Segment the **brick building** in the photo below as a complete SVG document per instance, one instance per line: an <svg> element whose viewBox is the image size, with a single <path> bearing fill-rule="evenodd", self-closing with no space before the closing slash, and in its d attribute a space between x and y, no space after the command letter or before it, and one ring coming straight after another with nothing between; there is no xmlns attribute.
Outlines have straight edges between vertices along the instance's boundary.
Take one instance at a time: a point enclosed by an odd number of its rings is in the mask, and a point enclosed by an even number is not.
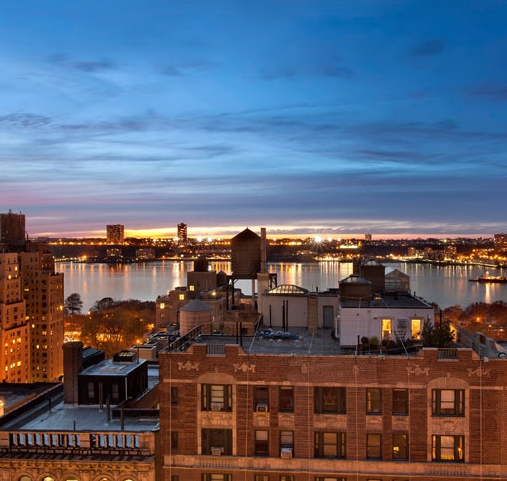
<svg viewBox="0 0 507 481"><path fill-rule="evenodd" d="M507 392L507 360L482 358L471 349L422 349L414 356L363 356L343 355L325 331L316 336L303 335L297 340L252 339L240 346L212 336L197 339L185 352L160 352L160 414L162 477L163 481L259 481L416 480L421 481L476 479L487 480L507 479Z"/></svg>

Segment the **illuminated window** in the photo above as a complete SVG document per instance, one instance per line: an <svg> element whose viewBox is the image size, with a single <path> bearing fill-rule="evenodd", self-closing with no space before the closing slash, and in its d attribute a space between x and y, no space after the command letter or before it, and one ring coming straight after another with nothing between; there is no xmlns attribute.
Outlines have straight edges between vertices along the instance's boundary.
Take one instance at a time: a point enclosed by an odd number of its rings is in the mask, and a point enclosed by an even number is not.
<svg viewBox="0 0 507 481"><path fill-rule="evenodd" d="M411 335L412 339L420 339L421 337L421 319L412 319L411 322Z"/></svg>
<svg viewBox="0 0 507 481"><path fill-rule="evenodd" d="M393 460L408 460L408 438L407 434L401 433L393 433Z"/></svg>
<svg viewBox="0 0 507 481"><path fill-rule="evenodd" d="M190 285L189 288L190 291L194 291L195 287L194 289L194 285Z"/></svg>
<svg viewBox="0 0 507 481"><path fill-rule="evenodd" d="M179 300L185 300L185 295L183 294L179 294Z"/></svg>
<svg viewBox="0 0 507 481"><path fill-rule="evenodd" d="M165 309L165 303L163 302L162 301L159 305L160 309Z"/></svg>
<svg viewBox="0 0 507 481"><path fill-rule="evenodd" d="M392 334L392 320L389 318L382 318L382 339L390 339Z"/></svg>
<svg viewBox="0 0 507 481"><path fill-rule="evenodd" d="M448 436L432 435L432 461L457 462L464 462L464 436Z"/></svg>

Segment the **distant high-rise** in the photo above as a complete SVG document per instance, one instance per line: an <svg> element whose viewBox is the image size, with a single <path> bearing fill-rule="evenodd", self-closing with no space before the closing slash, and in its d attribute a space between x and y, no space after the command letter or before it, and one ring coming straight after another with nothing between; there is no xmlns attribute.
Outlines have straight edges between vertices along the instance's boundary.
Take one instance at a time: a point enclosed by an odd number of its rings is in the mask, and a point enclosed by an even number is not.
<svg viewBox="0 0 507 481"><path fill-rule="evenodd" d="M124 225L115 224L117 225L106 225L107 237L107 244L119 245L124 243Z"/></svg>
<svg viewBox="0 0 507 481"><path fill-rule="evenodd" d="M183 245L187 244L188 239L187 234L187 224L183 223L179 223L177 226L177 233L178 243L179 245Z"/></svg>
<svg viewBox="0 0 507 481"><path fill-rule="evenodd" d="M0 243L17 243L25 241L26 237L25 228L25 215L21 214L14 214L9 209L9 212L0 214Z"/></svg>
<svg viewBox="0 0 507 481"><path fill-rule="evenodd" d="M23 285L23 295L26 302L26 315L30 330L30 382L57 382L63 373L64 310L64 277L62 273L56 273L54 257L45 244L39 243L27 243L24 251L18 253L20 272Z"/></svg>
<svg viewBox="0 0 507 481"><path fill-rule="evenodd" d="M22 295L22 281L19 268L18 255L15 251L8 253L0 253L0 341L2 348L0 352L0 364L2 368L0 372L0 381L12 383L26 383L30 381L30 331L28 321L25 313L26 305Z"/></svg>
<svg viewBox="0 0 507 481"><path fill-rule="evenodd" d="M14 229L7 230L12 234L19 227L17 235L8 235L3 243L0 255L0 341L5 348L0 353L0 365L2 369L0 379L9 382L56 382L63 375L63 357L64 321L63 316L64 294L64 274L56 273L54 257L45 243L31 242L24 239L25 215L8 213L0 215L0 219L7 219L6 224L13 225Z"/></svg>

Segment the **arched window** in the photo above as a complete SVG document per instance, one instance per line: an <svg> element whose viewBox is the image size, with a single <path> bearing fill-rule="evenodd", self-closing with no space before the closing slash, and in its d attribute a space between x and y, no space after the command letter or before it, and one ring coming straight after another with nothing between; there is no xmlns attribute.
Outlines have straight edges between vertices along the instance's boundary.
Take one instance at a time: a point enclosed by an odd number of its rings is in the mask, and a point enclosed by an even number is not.
<svg viewBox="0 0 507 481"><path fill-rule="evenodd" d="M32 479L28 476L24 475L20 477L19 477L18 481L32 481Z"/></svg>

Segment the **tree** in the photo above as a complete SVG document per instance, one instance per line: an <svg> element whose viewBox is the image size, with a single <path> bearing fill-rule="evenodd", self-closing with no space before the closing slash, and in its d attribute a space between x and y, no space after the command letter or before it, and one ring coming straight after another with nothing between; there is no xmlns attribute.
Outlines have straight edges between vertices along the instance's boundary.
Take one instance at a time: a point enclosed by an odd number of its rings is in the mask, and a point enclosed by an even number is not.
<svg viewBox="0 0 507 481"><path fill-rule="evenodd" d="M72 315L76 313L80 313L83 307L83 302L79 293L72 293L65 299L64 304L65 309Z"/></svg>
<svg viewBox="0 0 507 481"><path fill-rule="evenodd" d="M434 347L441 348L448 347L454 340L449 320L444 320L433 325L429 319L424 321L423 328L421 335L421 339L424 347Z"/></svg>

